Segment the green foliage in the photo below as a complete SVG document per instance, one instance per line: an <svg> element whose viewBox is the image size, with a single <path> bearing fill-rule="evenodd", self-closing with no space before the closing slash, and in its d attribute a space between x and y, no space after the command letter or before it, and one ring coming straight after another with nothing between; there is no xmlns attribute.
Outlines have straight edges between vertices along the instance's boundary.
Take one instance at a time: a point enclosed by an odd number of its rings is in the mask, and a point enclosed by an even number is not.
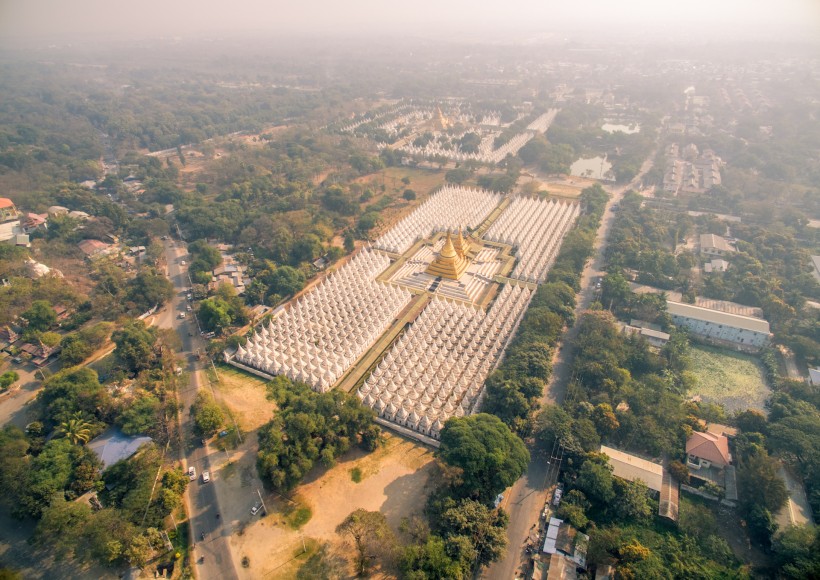
<svg viewBox="0 0 820 580"><path fill-rule="evenodd" d="M259 449L257 457L257 469L262 479L275 488L286 491L292 489L319 460L328 467L353 445L359 443L368 450L374 449L379 437L379 431L373 422L373 412L353 397L338 391L316 394L306 384L292 383L285 377L279 376L268 385L269 396L276 401L279 411L271 422L262 427L259 432Z"/></svg>
<svg viewBox="0 0 820 580"><path fill-rule="evenodd" d="M194 421L194 432L199 436L210 437L217 433L224 424L225 418L221 407L216 403L211 395L205 391L200 391L197 395L194 403L191 407L191 411Z"/></svg>
<svg viewBox="0 0 820 580"><path fill-rule="evenodd" d="M54 310L49 302L44 300L37 300L32 303L30 308L21 314L22 318L28 321L28 328L33 330L42 332L47 330L56 324L57 316Z"/></svg>
<svg viewBox="0 0 820 580"><path fill-rule="evenodd" d="M800 579L817 577L820 573L820 534L815 526L805 525L803 526L791 526L787 528L774 540L772 548L780 570L783 577L796 580Z"/></svg>
<svg viewBox="0 0 820 580"><path fill-rule="evenodd" d="M204 329L220 333L230 326L237 324L245 324L248 320L248 313L241 298L236 293L235 289L229 283L222 283L214 297L203 300L199 303L198 310L199 321Z"/></svg>
<svg viewBox="0 0 820 580"><path fill-rule="evenodd" d="M306 282L306 278L303 272L290 266L285 265L275 269L265 281L268 285L268 294L275 294L282 297L291 296L302 290Z"/></svg>
<svg viewBox="0 0 820 580"><path fill-rule="evenodd" d="M134 306L129 310L139 313L145 312L156 306L162 306L170 300L174 292L173 286L164 274L151 267L143 267L129 284L127 295L127 301Z"/></svg>
<svg viewBox="0 0 820 580"><path fill-rule="evenodd" d="M454 483L454 490L457 495L474 499L489 504L502 491L508 487L523 474L530 459L529 453L521 440L499 419L492 415L483 413L466 417L448 419L441 433L441 445L436 455L448 465L461 469L459 481Z"/></svg>
<svg viewBox="0 0 820 580"><path fill-rule="evenodd" d="M154 329L146 327L142 321L136 320L130 320L119 330L113 333L112 340L115 344L114 356L128 372L135 373L153 367L155 360L154 345L156 338Z"/></svg>
<svg viewBox="0 0 820 580"><path fill-rule="evenodd" d="M45 381L43 390L38 394L37 399L43 413L44 422L50 427L69 420L75 413L80 412L86 417L93 417L100 420L107 416L110 405L110 398L106 390L99 382L96 372L88 368L82 367L73 367L61 371L50 377Z"/></svg>
<svg viewBox="0 0 820 580"><path fill-rule="evenodd" d="M159 399L152 395L146 395L138 398L119 415L117 422L124 434L131 435L153 434L158 424L162 423L163 419L161 415L162 405Z"/></svg>
<svg viewBox="0 0 820 580"><path fill-rule="evenodd" d="M362 509L358 509L346 517L335 529L338 534L349 537L353 541L356 552L356 565L357 575L364 575L369 567L372 554L383 553L392 547L393 536L385 517L381 512L372 512Z"/></svg>
<svg viewBox="0 0 820 580"><path fill-rule="evenodd" d="M0 377L0 391L7 389L19 379L19 374L14 371L5 371Z"/></svg>
<svg viewBox="0 0 820 580"><path fill-rule="evenodd" d="M74 445L87 443L90 439L92 433L93 425L85 419L82 412L76 412L68 419L60 423L57 431Z"/></svg>

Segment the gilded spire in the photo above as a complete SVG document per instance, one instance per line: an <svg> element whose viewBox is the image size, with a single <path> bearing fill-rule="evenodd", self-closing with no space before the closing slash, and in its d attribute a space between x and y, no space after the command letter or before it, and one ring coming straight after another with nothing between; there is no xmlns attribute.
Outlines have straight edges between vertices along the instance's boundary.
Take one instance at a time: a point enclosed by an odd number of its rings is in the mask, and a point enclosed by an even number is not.
<svg viewBox="0 0 820 580"><path fill-rule="evenodd" d="M454 246L451 234L448 233L444 244L439 254L428 267L426 271L429 274L438 277L443 277L451 279L458 280L467 268L468 262L464 256Z"/></svg>

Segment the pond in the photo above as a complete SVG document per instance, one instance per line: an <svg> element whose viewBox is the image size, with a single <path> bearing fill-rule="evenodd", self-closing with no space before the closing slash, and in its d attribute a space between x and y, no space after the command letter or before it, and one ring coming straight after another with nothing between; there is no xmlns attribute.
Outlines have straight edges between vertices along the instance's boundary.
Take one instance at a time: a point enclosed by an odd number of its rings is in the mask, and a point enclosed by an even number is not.
<svg viewBox="0 0 820 580"><path fill-rule="evenodd" d="M628 134L634 134L640 132L640 124L629 125L605 123L601 128L604 131L611 134L617 132Z"/></svg>
<svg viewBox="0 0 820 580"><path fill-rule="evenodd" d="M571 175L603 180L612 180L613 176L609 173L612 168L612 164L607 161L605 157L599 156L587 159L582 158L575 161L571 166L570 171Z"/></svg>

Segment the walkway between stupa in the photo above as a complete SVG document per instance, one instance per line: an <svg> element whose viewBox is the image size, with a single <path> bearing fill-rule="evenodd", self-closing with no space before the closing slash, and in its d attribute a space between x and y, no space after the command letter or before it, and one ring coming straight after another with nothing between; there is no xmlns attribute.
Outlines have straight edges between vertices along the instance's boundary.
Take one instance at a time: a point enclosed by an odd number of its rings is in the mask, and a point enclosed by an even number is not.
<svg viewBox="0 0 820 580"><path fill-rule="evenodd" d="M384 332L373 346L354 364L350 367L333 388L349 392L360 386L365 378L386 353L408 324L414 322L433 297L427 292L414 296L406 307L402 310L388 329Z"/></svg>

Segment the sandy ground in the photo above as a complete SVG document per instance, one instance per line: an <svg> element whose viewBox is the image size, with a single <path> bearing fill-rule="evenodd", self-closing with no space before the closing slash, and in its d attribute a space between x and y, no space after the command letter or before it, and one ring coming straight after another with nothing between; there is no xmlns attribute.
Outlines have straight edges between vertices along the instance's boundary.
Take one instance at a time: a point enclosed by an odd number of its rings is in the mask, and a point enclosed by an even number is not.
<svg viewBox="0 0 820 580"><path fill-rule="evenodd" d="M216 387L218 399L230 408L243 432L243 442L233 449L221 451L214 444L208 448L213 477L220 480L217 492L223 521L231 524L231 546L234 560L238 565L246 555L250 560L250 568L236 567L241 578L291 578L305 559L295 557L301 554L303 538L309 554L321 543L328 542L335 549L342 550L335 528L349 513L359 508L383 512L392 528L397 530L402 518L420 513L430 489L431 477L435 471L432 450L413 441L386 432L384 445L371 454L356 448L347 454L332 469L314 468L290 499L265 491L255 467L258 444L256 431L273 416L274 404L266 399L264 381L235 369L219 366L220 382ZM313 517L299 530L294 530L287 524L287 514L302 505L310 508ZM264 499L269 515L251 515L250 509L259 502L259 492ZM353 482L351 472L356 467L361 473L360 483Z"/></svg>
<svg viewBox="0 0 820 580"><path fill-rule="evenodd" d="M286 512L294 508L289 501L276 494L262 492L269 514L264 517L250 515L254 483L258 481L254 466L256 442L255 437L248 451L225 478L224 494L241 500L220 497L221 508L233 518L235 533L231 539L234 561L239 562L246 556L251 560L248 568L237 567L240 578L292 578L302 562L303 540L310 554L320 543L328 542L335 550L343 551L342 542L334 530L352 511L360 508L384 513L392 529L397 530L403 517L420 513L430 488L431 476L435 471L432 451L414 442L388 434L386 445L370 455L358 450L351 451L332 469L315 468L293 496L298 506L308 506L313 516L299 531L287 525ZM360 484L353 481L350 471L357 466L362 471Z"/></svg>
<svg viewBox="0 0 820 580"><path fill-rule="evenodd" d="M256 430L273 418L274 404L266 398L265 381L241 370L221 364L218 371L220 380L217 391L221 398L221 402L228 406L242 431L248 433Z"/></svg>

